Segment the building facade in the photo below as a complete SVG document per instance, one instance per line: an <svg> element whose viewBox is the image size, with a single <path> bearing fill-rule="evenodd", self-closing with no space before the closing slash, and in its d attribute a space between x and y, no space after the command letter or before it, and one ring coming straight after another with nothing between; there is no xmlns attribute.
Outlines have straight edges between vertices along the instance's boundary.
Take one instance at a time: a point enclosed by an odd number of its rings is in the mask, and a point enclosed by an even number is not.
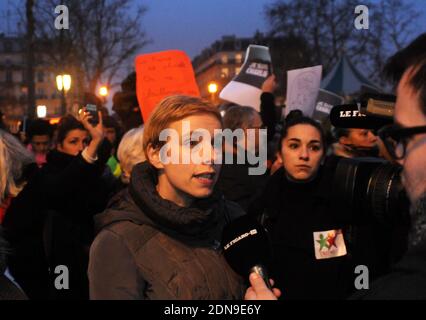
<svg viewBox="0 0 426 320"><path fill-rule="evenodd" d="M195 57L192 61L197 83L199 87L200 93L203 98L210 99L216 104L221 102L218 96L220 92L233 77L239 72L244 60L245 52L249 44L253 43L251 38L237 38L234 36L223 36L221 40L214 42L210 47L203 50L201 54ZM209 83L215 83L217 86L217 93L210 93L208 89Z"/></svg>
<svg viewBox="0 0 426 320"><path fill-rule="evenodd" d="M27 76L25 41L24 37L14 36L6 36L0 33L0 110L3 114L4 120L7 124L12 125L23 120L27 113L27 98L28 90L26 78ZM41 105L45 105L47 110L47 117L55 117L60 115L61 109L61 95L56 86L56 75L55 68L47 63L45 57L39 53L35 53L34 77L36 106Z"/></svg>
<svg viewBox="0 0 426 320"><path fill-rule="evenodd" d="M201 54L195 57L192 61L197 82L202 97L211 100L216 104L223 103L218 97L220 92L232 79L240 70L245 58L245 54L247 49L250 44L262 45L268 47L271 55L273 72L278 83L278 88L275 94L277 105L283 105L286 92L287 71L312 65L310 59L311 53L304 39L291 35L284 37L273 37L265 36L258 31L252 38L238 38L234 36L223 36L221 40L214 42L210 47L203 50ZM213 83L217 84L217 92L214 94L209 93L208 88L209 83Z"/></svg>

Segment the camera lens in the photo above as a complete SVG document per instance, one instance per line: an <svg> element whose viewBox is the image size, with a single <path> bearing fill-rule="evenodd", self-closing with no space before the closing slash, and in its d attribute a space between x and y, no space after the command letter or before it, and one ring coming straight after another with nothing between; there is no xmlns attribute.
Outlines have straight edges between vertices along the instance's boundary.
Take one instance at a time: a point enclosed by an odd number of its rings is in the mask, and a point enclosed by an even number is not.
<svg viewBox="0 0 426 320"><path fill-rule="evenodd" d="M375 158L342 158L337 165L333 185L333 202L340 210L349 211L354 220L368 220L375 219L377 222L389 224L395 222L404 211L408 213L408 201L400 177L401 167L390 163L384 160Z"/></svg>

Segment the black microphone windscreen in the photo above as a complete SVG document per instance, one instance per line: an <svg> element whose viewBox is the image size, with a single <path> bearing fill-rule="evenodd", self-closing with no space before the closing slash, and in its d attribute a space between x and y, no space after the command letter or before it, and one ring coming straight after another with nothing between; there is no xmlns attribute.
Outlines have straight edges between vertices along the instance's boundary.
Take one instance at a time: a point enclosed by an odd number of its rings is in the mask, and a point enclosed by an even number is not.
<svg viewBox="0 0 426 320"><path fill-rule="evenodd" d="M224 228L222 242L223 254L228 263L235 272L243 276L247 276L252 268L257 265L262 265L266 267L270 267L272 258L270 242L266 231L263 226L250 216L243 216L231 222Z"/></svg>

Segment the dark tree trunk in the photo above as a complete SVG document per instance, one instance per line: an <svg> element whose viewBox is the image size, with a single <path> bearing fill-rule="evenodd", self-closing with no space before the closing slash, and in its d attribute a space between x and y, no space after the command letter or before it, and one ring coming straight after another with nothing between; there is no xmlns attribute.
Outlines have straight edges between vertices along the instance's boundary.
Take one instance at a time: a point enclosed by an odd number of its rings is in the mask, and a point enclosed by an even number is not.
<svg viewBox="0 0 426 320"><path fill-rule="evenodd" d="M35 95L34 70L34 29L35 27L33 11L34 4L34 0L26 0L26 7L27 29L26 41L27 49L27 79L28 97L27 114L30 119L34 119L35 115L36 102Z"/></svg>

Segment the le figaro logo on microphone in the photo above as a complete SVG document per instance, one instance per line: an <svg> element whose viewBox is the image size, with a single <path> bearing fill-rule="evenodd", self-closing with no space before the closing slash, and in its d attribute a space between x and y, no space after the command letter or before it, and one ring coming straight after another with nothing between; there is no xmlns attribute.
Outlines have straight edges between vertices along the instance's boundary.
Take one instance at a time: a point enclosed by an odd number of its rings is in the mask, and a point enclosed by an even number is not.
<svg viewBox="0 0 426 320"><path fill-rule="evenodd" d="M256 229L253 229L241 235L234 239L230 242L224 246L224 250L226 250L228 249L235 244L241 240L249 236L252 236L257 234L258 233Z"/></svg>

